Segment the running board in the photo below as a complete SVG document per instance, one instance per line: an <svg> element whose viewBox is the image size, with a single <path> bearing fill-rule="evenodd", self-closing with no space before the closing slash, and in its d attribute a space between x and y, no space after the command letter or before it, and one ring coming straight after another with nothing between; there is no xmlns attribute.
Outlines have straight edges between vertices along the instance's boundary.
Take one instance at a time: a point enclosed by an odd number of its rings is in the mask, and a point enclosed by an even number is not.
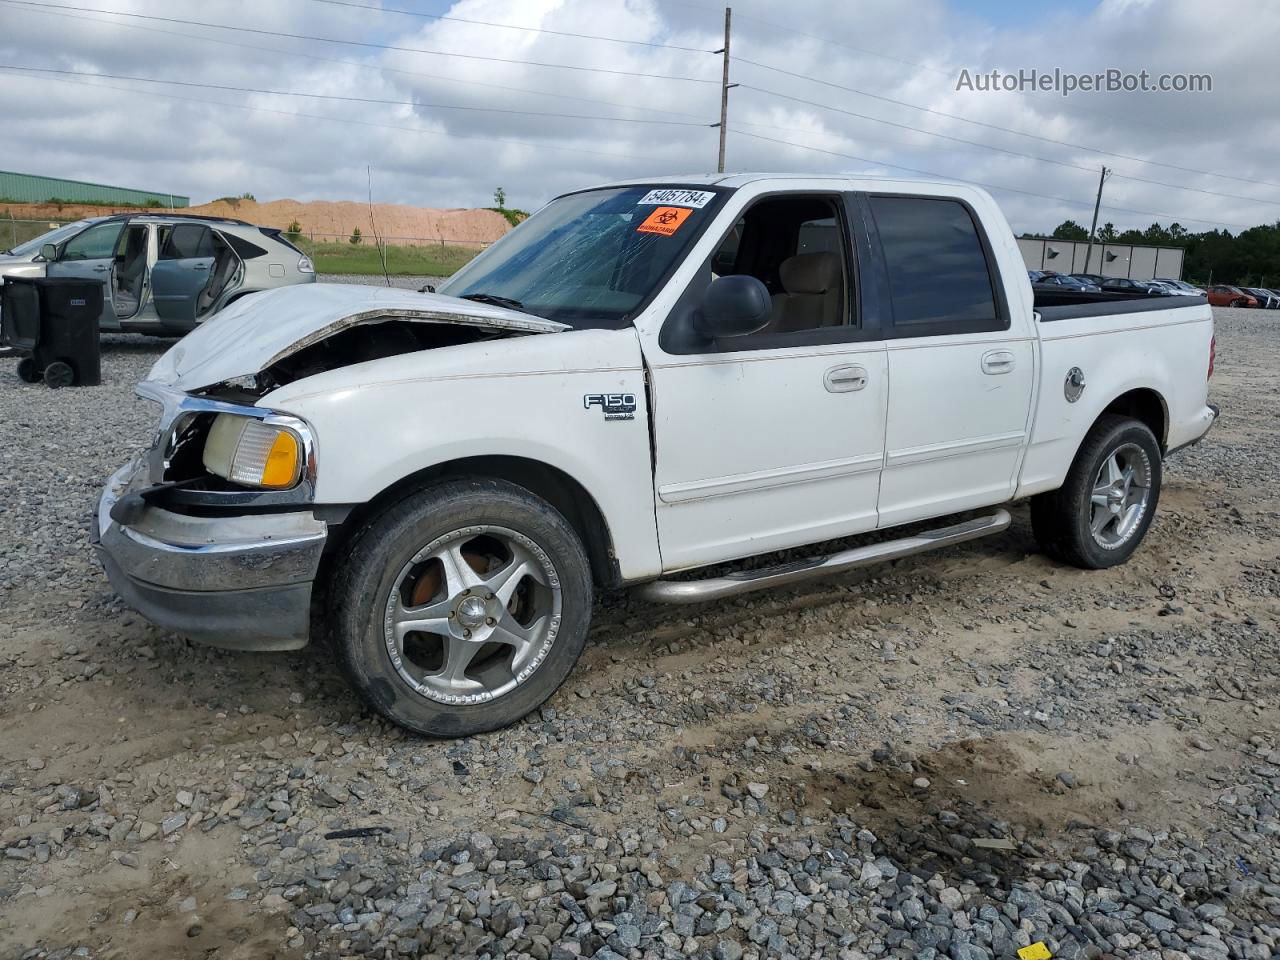
<svg viewBox="0 0 1280 960"><path fill-rule="evenodd" d="M876 543L841 552L755 570L735 572L721 577L689 581L660 580L638 587L639 595L650 601L671 604L684 604L711 601L841 573L858 568L903 558L972 540L1006 530L1012 521L1008 511L1001 509L989 516L980 517L954 525L898 539Z"/></svg>

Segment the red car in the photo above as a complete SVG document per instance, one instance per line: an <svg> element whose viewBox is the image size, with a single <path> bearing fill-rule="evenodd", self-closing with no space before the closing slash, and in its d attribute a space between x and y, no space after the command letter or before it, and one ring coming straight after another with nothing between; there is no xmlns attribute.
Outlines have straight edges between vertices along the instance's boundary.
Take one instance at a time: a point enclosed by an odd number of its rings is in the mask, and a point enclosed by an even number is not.
<svg viewBox="0 0 1280 960"><path fill-rule="evenodd" d="M1237 287L1222 285L1209 286L1207 293L1208 302L1214 306L1248 307L1255 308L1259 305L1256 298Z"/></svg>

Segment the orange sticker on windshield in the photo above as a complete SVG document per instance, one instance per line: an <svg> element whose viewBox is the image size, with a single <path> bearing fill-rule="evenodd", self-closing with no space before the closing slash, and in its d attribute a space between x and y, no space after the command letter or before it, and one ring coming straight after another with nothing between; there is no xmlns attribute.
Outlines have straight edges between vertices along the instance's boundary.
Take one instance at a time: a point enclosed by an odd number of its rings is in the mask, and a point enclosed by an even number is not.
<svg viewBox="0 0 1280 960"><path fill-rule="evenodd" d="M665 236L672 236L690 216L694 211L688 208L661 206L655 209L637 228L637 232L659 234Z"/></svg>

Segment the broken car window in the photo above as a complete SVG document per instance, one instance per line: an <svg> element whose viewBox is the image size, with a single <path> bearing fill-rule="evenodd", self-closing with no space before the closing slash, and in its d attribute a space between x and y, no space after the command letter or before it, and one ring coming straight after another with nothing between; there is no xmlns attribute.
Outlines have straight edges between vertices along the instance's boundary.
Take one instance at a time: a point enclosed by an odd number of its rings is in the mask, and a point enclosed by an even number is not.
<svg viewBox="0 0 1280 960"><path fill-rule="evenodd" d="M653 189L649 185L588 191L566 196L552 202L457 273L439 292L450 296L521 303L525 312L581 328L618 326L631 318L656 290L713 214L718 196L714 191Z"/></svg>

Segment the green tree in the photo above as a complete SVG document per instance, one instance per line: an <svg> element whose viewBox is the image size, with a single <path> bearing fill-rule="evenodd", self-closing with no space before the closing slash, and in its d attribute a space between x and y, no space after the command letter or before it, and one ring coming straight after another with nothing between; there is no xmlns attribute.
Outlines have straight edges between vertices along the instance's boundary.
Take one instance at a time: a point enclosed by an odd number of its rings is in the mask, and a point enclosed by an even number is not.
<svg viewBox="0 0 1280 960"><path fill-rule="evenodd" d="M1056 239L1076 241L1086 241L1088 238L1088 230L1073 220L1066 220L1053 229L1051 236Z"/></svg>
<svg viewBox="0 0 1280 960"><path fill-rule="evenodd" d="M495 205L499 211L505 210L505 204L506 196L504 188L501 187L497 187L494 192L494 199Z"/></svg>
<svg viewBox="0 0 1280 960"><path fill-rule="evenodd" d="M358 245L362 243L362 234L359 227L354 227L348 242L352 245Z"/></svg>
<svg viewBox="0 0 1280 960"><path fill-rule="evenodd" d="M1106 222L1097 232L1096 239L1104 243L1114 242L1118 235L1114 224L1110 222Z"/></svg>

